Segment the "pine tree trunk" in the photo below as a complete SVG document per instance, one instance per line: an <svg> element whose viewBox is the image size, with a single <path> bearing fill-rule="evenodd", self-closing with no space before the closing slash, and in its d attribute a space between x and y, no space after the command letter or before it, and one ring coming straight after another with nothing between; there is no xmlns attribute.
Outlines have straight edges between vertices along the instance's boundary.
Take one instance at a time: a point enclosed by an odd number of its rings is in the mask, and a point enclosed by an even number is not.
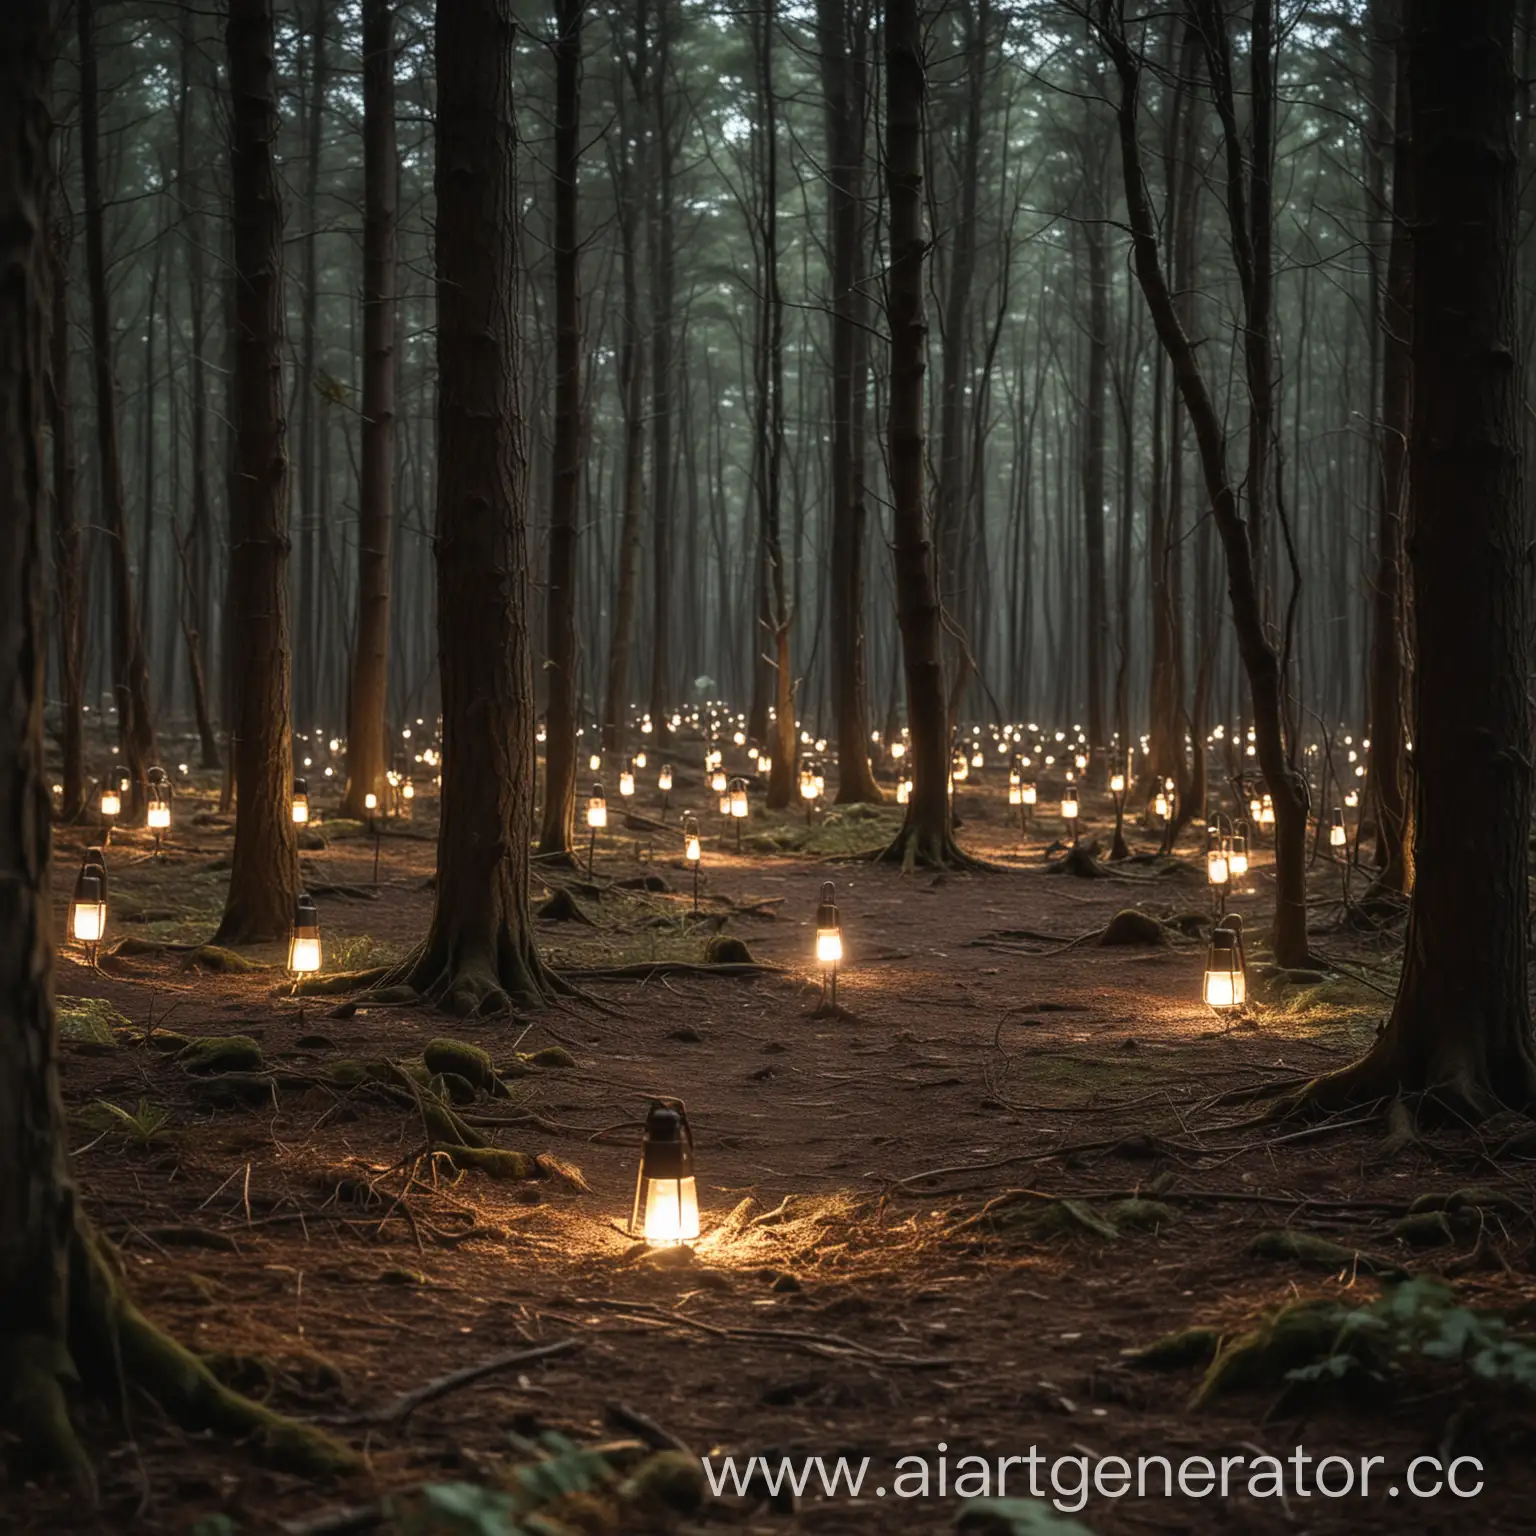
<svg viewBox="0 0 1536 1536"><path fill-rule="evenodd" d="M1105 463L1107 428L1107 383L1109 352L1109 283L1100 198L1091 198L1082 233L1087 256L1089 295L1087 349L1087 391L1081 479L1086 575L1085 622L1086 626L1087 710L1089 744L1100 753L1108 744L1105 697L1109 634L1105 521Z"/></svg>
<svg viewBox="0 0 1536 1536"><path fill-rule="evenodd" d="M85 694L81 538L76 509L77 473L73 402L70 390L70 338L68 309L69 227L67 217L55 217L52 222L50 278L51 318L50 351L46 396L52 451L51 494L57 647L60 665L61 721L62 819L76 821L85 809L83 703Z"/></svg>
<svg viewBox="0 0 1536 1536"><path fill-rule="evenodd" d="M181 75L178 100L178 168L190 325L188 377L192 517L184 548L178 536L178 552L182 562L182 626L203 770L222 766L206 684L206 657L211 630L212 522L207 459L206 290L200 177L193 173L193 75L198 59L193 7L188 6L181 15Z"/></svg>
<svg viewBox="0 0 1536 1536"><path fill-rule="evenodd" d="M653 601L649 708L659 740L666 741L666 713L674 698L670 654L671 602L672 463L674 310L676 278L675 209L676 145L670 74L671 43L676 24L676 0L657 0L656 57L652 85L656 182L649 228L652 281L652 597Z"/></svg>
<svg viewBox="0 0 1536 1536"><path fill-rule="evenodd" d="M1391 217L1386 280L1379 300L1382 355L1382 393L1376 486L1377 554L1371 597L1371 648L1369 664L1369 697L1372 749L1369 758L1369 785L1377 819L1377 889L1402 893L1412 886L1412 838L1405 785L1404 718L1406 629L1403 532L1407 495L1408 434L1410 427L1412 364L1410 348L1412 285L1411 132L1406 48L1400 22L1379 18L1373 45L1385 55L1382 72L1386 81L1396 80L1395 101L1390 91L1378 109L1385 114L1391 101ZM1378 0L1377 9L1400 14L1401 0ZM1378 138L1388 136L1383 122Z"/></svg>
<svg viewBox="0 0 1536 1536"><path fill-rule="evenodd" d="M1417 637L1413 698L1415 870L1403 971L1389 1024L1364 1060L1314 1085L1309 1100L1324 1107L1423 1092L1458 1118L1486 1115L1502 1104L1529 1112L1536 1103L1536 1066L1528 991L1528 846L1531 805L1526 553L1521 512L1516 270L1518 191L1513 0L1407 0L1405 15L1412 153L1412 428L1410 436L1408 549Z"/></svg>
<svg viewBox="0 0 1536 1536"><path fill-rule="evenodd" d="M923 122L926 91L922 32L916 0L888 0L885 21L886 106L885 147L890 257L885 293L890 355L887 439L898 616L906 684L913 788L902 829L885 856L926 865L945 865L960 857L952 842L948 782L949 723L941 647L940 607L925 508L925 436L924 385L927 330L924 305L926 240L923 225Z"/></svg>
<svg viewBox="0 0 1536 1536"><path fill-rule="evenodd" d="M838 749L837 803L879 803L883 798L869 763L870 732L864 632L865 430L868 377L865 297L865 166L864 123L867 89L868 14L864 5L844 0L817 0L817 34L826 104L831 329L830 568L827 592L834 711Z"/></svg>
<svg viewBox="0 0 1536 1536"><path fill-rule="evenodd" d="M360 820L366 816L366 794L373 792L381 804L388 762L384 731L387 714L392 540L394 536L396 228L397 174L392 0L365 0L363 9L364 137L363 365L361 443L359 473L358 584L355 639L347 709L347 782L341 813Z"/></svg>
<svg viewBox="0 0 1536 1536"><path fill-rule="evenodd" d="M50 799L44 764L43 677L47 644L42 600L44 477L40 409L45 394L47 293L48 89L54 38L47 0L13 0L0 10L0 268L7 276L0 288L0 677L0 756L7 768L0 776L0 1382L6 1383L2 1411L40 1463L71 1471L77 1484L89 1489L92 1475L69 1430L64 1385L71 1373L66 1329L67 1246L76 1200L66 1167L66 1134L56 1068L51 978Z"/></svg>
<svg viewBox="0 0 1536 1536"><path fill-rule="evenodd" d="M578 194L581 148L581 89L583 0L557 0L554 52L556 91L552 176L554 216L555 381L546 623L547 697L546 781L539 854L569 858L572 852L577 762L578 654L575 624L578 520L583 429L582 338L580 296Z"/></svg>
<svg viewBox="0 0 1536 1536"><path fill-rule="evenodd" d="M143 816L147 772L157 752L149 699L148 667L134 600L128 549L119 415L113 359L113 334L109 307L100 169L100 104L95 42L94 0L77 0L80 82L80 144L97 437L97 479L110 562L112 602L112 672L122 764L132 781L124 820Z"/></svg>
<svg viewBox="0 0 1536 1536"><path fill-rule="evenodd" d="M252 942L288 936L299 887L296 839L290 812L292 772L288 606L289 539L282 364L284 345L282 218L274 160L278 121L274 68L272 0L231 0L226 29L232 120L230 176L234 245L235 504L232 521L237 535L230 553L232 605L228 620L239 637L234 650L236 725L233 761L238 806L229 891L218 935L221 942Z"/></svg>
<svg viewBox="0 0 1536 1536"><path fill-rule="evenodd" d="M495 1011L512 999L533 1003L546 995L547 979L534 947L527 889L535 771L531 664L527 620L527 550L520 447L521 418L515 383L515 126L511 76L514 24L509 0L462 0L437 12L436 229L438 400L436 554L443 721L443 778L435 908L428 938L410 968L410 984L456 1012Z"/></svg>

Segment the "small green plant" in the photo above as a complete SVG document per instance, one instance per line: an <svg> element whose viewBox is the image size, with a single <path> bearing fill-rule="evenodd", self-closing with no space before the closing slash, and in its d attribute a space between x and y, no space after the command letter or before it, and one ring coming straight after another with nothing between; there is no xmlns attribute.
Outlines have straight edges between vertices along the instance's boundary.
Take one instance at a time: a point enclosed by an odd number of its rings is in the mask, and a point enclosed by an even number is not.
<svg viewBox="0 0 1536 1536"><path fill-rule="evenodd" d="M172 1133L169 1129L171 1116L168 1110L141 1098L135 1111L130 1111L109 1101L97 1100L95 1122L107 1130L121 1130L130 1144L146 1150L171 1138Z"/></svg>

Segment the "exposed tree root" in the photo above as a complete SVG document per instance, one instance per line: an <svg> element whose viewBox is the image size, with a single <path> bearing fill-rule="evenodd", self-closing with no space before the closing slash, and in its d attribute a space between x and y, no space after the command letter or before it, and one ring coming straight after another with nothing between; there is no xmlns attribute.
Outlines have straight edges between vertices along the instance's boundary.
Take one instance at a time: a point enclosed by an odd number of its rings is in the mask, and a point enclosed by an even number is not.
<svg viewBox="0 0 1536 1536"><path fill-rule="evenodd" d="M983 872L996 871L999 867L965 852L958 846L949 830L937 835L922 830L910 821L903 824L890 844L869 856L873 862L899 863L905 872L917 868L945 871Z"/></svg>
<svg viewBox="0 0 1536 1536"><path fill-rule="evenodd" d="M322 1431L278 1413L223 1386L202 1360L148 1320L127 1296L83 1218L77 1217L68 1246L68 1342L26 1333L9 1342L3 1353L6 1413L37 1463L65 1476L81 1493L94 1494L94 1474L70 1420L62 1384L76 1378L112 1403L121 1403L129 1386L145 1392L182 1428L251 1440L263 1460L277 1469L306 1477L326 1477L358 1471L362 1460L348 1447Z"/></svg>

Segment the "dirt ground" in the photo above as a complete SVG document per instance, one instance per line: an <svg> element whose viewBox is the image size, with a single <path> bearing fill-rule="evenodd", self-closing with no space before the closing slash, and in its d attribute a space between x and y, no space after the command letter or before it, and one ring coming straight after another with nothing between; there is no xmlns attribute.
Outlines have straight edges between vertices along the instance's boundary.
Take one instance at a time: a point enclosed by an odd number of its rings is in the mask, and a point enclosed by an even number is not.
<svg viewBox="0 0 1536 1536"><path fill-rule="evenodd" d="M1533 1165L1488 1156L1498 1136L1441 1134L1395 1149L1378 1123L1270 1124L1234 1091L1326 1070L1364 1049L1389 1002L1395 940L1326 930L1318 945L1354 977L1275 989L1248 1024L1230 1029L1198 1001L1205 942L1181 915L1211 912L1192 831L1180 866L1142 862L1099 880L1046 872L1054 815L1020 838L996 768L959 788L960 841L998 870L935 877L851 858L888 837L897 812L765 818L756 802L741 855L710 810L698 921L676 831L677 807L711 800L681 763L667 830L614 823L597 843L595 875L548 873L590 920L538 924L545 955L566 972L700 960L714 932L745 941L762 974L726 977L654 966L644 978L576 977L586 997L529 1017L459 1020L423 1007L292 998L276 947L239 975L187 964L221 904L231 829L207 787L182 790L165 859L138 833L112 841L110 941L95 967L75 945L58 957L64 1084L79 1182L143 1309L272 1405L327 1424L367 1454L369 1476L325 1487L264 1467L249 1448L179 1432L147 1400L130 1402L131 1445L117 1416L83 1403L80 1418L103 1475L100 1516L86 1519L53 1488L6 1485L0 1527L21 1531L180 1531L221 1510L239 1531L271 1531L423 1482L471 1480L509 1457L509 1436L553 1429L586 1443L634 1430L633 1413L693 1451L871 1457L860 1499L721 1497L674 1528L774 1534L952 1530L961 1500L875 1497L903 1455L1072 1455L1377 1454L1394 1470L1421 1454L1479 1456L1487 1486L1475 1500L1343 1499L1095 1498L1075 1517L1094 1533L1536 1531L1536 1425L1529 1408L1447 1370L1359 1400L1255 1388L1189 1408L1202 1369L1141 1370L1124 1353L1193 1324L1233 1330L1301 1296L1365 1302L1379 1292L1365 1262L1317 1268L1248 1251L1263 1230L1298 1229L1421 1272L1455 1274L1465 1304L1536 1322L1531 1233L1518 1217L1436 1249L1407 1248L1389 1230L1417 1196L1479 1184L1532 1211ZM318 826L329 845L304 853L332 971L374 966L405 954L430 917L435 801L423 792L410 825L391 824L375 844L358 826ZM513 1072L506 1093L459 1109L499 1146L550 1155L581 1174L504 1183L429 1156L419 1110L331 1076L343 1060L414 1060L441 1035L476 1043ZM626 1235L641 1119L656 1094L685 1099L696 1137L704 1237L690 1263L646 1259ZM221 1085L164 1050L165 1035L254 1037L272 1083ZM399 1395L501 1352L571 1339L577 1347L446 1392L398 1422L375 1422ZM819 1016L812 941L819 887L830 879L843 920L842 1016ZM1231 904L1248 919L1250 966L1259 967L1272 887L1264 848ZM1124 907L1163 919L1162 943L1107 949L1095 935ZM86 835L63 827L55 845L60 921ZM1337 918L1338 867L1322 857L1313 869L1318 927ZM559 1045L575 1067L517 1065L516 1055ZM1106 833L1107 801L1085 803L1089 835ZM621 888L651 875L667 890Z"/></svg>

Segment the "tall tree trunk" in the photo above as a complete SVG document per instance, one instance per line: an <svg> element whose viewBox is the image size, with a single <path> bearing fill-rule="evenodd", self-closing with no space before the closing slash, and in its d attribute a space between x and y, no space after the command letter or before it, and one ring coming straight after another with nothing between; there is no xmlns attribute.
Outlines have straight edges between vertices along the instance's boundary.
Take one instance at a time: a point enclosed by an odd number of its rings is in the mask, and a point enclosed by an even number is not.
<svg viewBox="0 0 1536 1536"><path fill-rule="evenodd" d="M63 796L61 814L65 821L78 820L84 809L84 746L83 707L85 690L81 534L76 511L77 473L73 404L70 389L70 337L68 307L69 225L68 215L56 214L52 221L50 274L51 300L50 364L47 373L46 401L52 448L52 477L51 492L56 621L62 703L61 746Z"/></svg>
<svg viewBox="0 0 1536 1536"><path fill-rule="evenodd" d="M649 707L660 740L666 741L666 713L674 696L670 655L672 490L675 268L675 211L676 145L670 73L671 45L679 14L676 0L656 0L655 68L652 83L652 106L654 114L655 182L649 229L652 284L652 558L653 623Z"/></svg>
<svg viewBox="0 0 1536 1536"><path fill-rule="evenodd" d="M283 324L282 216L274 158L278 119L273 53L273 0L231 0L226 32L231 101L230 180L234 245L235 506L232 521L237 536L230 552L232 604L229 620L240 637L235 652L236 737L233 756L237 811L229 890L218 936L225 943L285 938L291 927L299 886L296 838L290 812L292 761L287 575L289 559L286 430L282 384Z"/></svg>
<svg viewBox="0 0 1536 1536"><path fill-rule="evenodd" d="M1081 233L1087 257L1088 279L1087 396L1084 417L1081 487L1086 565L1086 600L1085 604L1088 732L1090 746L1101 753L1108 743L1105 702L1105 683L1109 644L1105 518L1105 465L1107 430L1107 384L1109 353L1109 285L1101 197L1091 197Z"/></svg>
<svg viewBox="0 0 1536 1536"><path fill-rule="evenodd" d="M515 126L511 72L515 28L509 0L461 0L437 13L436 226L438 408L436 547L443 726L443 779L435 906L429 935L408 969L411 985L457 1012L493 1011L512 998L531 1003L544 997L549 983L533 943L527 879L535 781L532 675L527 620L527 538L515 365Z"/></svg>
<svg viewBox="0 0 1536 1536"><path fill-rule="evenodd" d="M157 753L154 728L150 711L148 667L134 601L128 548L119 416L113 361L113 336L109 310L100 172L100 103L95 41L94 0L77 0L80 83L80 141L97 439L97 480L111 568L113 693L118 713L118 737L123 765L132 781L125 819L135 819L143 814L147 771Z"/></svg>
<svg viewBox="0 0 1536 1536"><path fill-rule="evenodd" d="M70 1431L64 1384L70 1373L67 1326L67 1248L76 1199L66 1165L67 1138L57 1076L51 976L50 801L44 763L43 678L47 649L42 602L44 475L40 410L44 398L47 295L48 87L55 42L48 0L14 0L0 11L0 268L7 276L0 288L0 676L0 758L7 766L0 778L0 1379L8 1385L3 1413L43 1464L69 1472L83 1490L92 1487L92 1472Z"/></svg>
<svg viewBox="0 0 1536 1536"><path fill-rule="evenodd" d="M869 16L863 0L817 0L817 33L826 106L829 277L831 281L831 435L829 475L832 529L829 579L826 586L838 763L837 803L879 803L883 797L869 763L870 730L864 632L865 432L868 377L865 231L865 134Z"/></svg>
<svg viewBox="0 0 1536 1536"><path fill-rule="evenodd" d="M1377 888L1402 893L1412 888L1412 841L1406 787L1404 716L1406 615L1403 570L1403 530L1407 496L1408 436L1411 416L1412 230L1412 145L1406 46L1400 22L1402 0L1375 0L1372 43L1380 60L1376 160L1385 158L1391 133L1391 194L1386 281L1379 296L1382 357L1381 413L1376 487L1377 553L1371 596L1371 647L1369 669L1369 703L1372 747L1369 759L1370 789L1377 820Z"/></svg>
<svg viewBox="0 0 1536 1536"><path fill-rule="evenodd" d="M302 289L300 301L300 362L296 393L299 420L298 485L299 490L300 580L297 666L293 669L296 710L306 732L317 724L318 684L321 650L317 619L320 573L317 550L322 494L318 463L317 420L322 404L318 359L319 262L318 257L319 209L324 123L329 76L328 24L333 0L314 0L313 18L310 24L304 192L306 223L302 252Z"/></svg>
<svg viewBox="0 0 1536 1536"><path fill-rule="evenodd" d="M886 107L885 150L890 254L885 292L890 353L887 438L897 604L906 684L913 787L904 824L886 857L940 867L961 858L952 840L948 783L949 723L941 647L940 606L925 510L924 385L927 328L924 308L923 131L926 88L922 30L917 0L887 0L885 22Z"/></svg>
<svg viewBox="0 0 1536 1536"><path fill-rule="evenodd" d="M207 339L202 177L193 171L194 77L198 56L194 6L187 6L181 14L181 73L178 98L177 176L190 320L188 375L191 492L192 514L184 546L174 517L172 521L182 565L182 625L203 769L219 768L221 761L209 703L206 676L207 647L211 630L212 516L209 488L206 359Z"/></svg>
<svg viewBox="0 0 1536 1536"><path fill-rule="evenodd" d="M1536 1065L1528 990L1528 846L1531 788L1526 561L1521 505L1516 276L1518 189L1513 0L1407 0L1405 11L1412 157L1412 428L1410 436L1408 545L1417 636L1413 697L1415 870L1403 969L1391 1018L1372 1051L1358 1063L1313 1085L1310 1101L1326 1106L1422 1092L1457 1117L1481 1117L1503 1104L1528 1112L1536 1105Z"/></svg>
<svg viewBox="0 0 1536 1536"><path fill-rule="evenodd" d="M359 471L358 579L355 638L347 706L347 781L341 812L359 820L366 815L366 795L371 792L381 799L388 763L385 739L388 693L391 568L394 511L396 359L395 350L397 173L392 0L363 0L364 173L363 330L362 420Z"/></svg>
<svg viewBox="0 0 1536 1536"><path fill-rule="evenodd" d="M629 691L644 494L645 419L644 404L646 361L638 272L640 201L645 174L644 135L628 114L631 99L637 116L644 121L649 63L648 6L645 0L635 0L635 51L625 59L631 87L627 93L622 77L616 80L618 152L610 141L610 174L615 183L620 253L622 306L618 377L623 425L620 520L615 551L616 568L606 672L602 746L609 753L623 752L630 700ZM660 718L652 722L659 742L664 728Z"/></svg>
<svg viewBox="0 0 1536 1536"><path fill-rule="evenodd" d="M578 655L576 629L577 528L583 430L578 200L581 147L581 101L583 0L557 0L554 52L556 91L552 176L555 331L555 382L546 622L547 702L546 782L539 853L569 858L572 849L577 761Z"/></svg>

